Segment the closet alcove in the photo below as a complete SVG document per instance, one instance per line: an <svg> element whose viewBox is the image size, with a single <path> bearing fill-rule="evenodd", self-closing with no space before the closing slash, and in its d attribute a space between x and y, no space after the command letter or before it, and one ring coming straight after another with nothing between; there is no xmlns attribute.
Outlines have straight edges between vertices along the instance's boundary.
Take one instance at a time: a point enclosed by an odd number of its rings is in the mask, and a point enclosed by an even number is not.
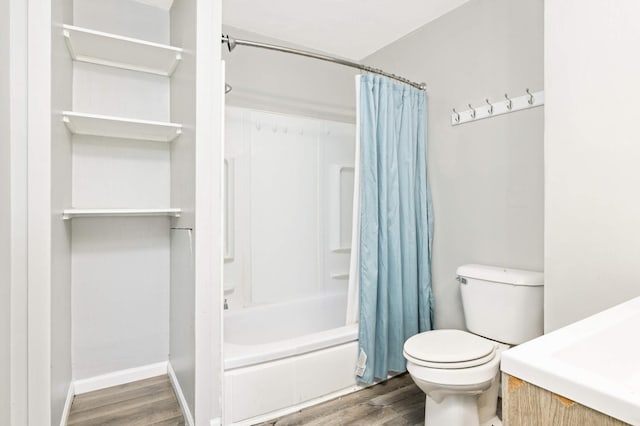
<svg viewBox="0 0 640 426"><path fill-rule="evenodd" d="M29 300L30 356L30 416L36 424L64 424L74 395L168 373L188 423L192 424L198 406L208 422L217 412L212 395L218 375L215 356L202 357L198 369L210 383L196 384L196 335L200 321L202 352L208 352L217 332L213 318L220 310L215 271L222 259L221 250L213 242L221 233L221 212L215 208L221 196L221 146L222 72L219 61L219 10L208 1L196 0L59 0L30 10L30 147L30 228L43 230L29 236L30 273L35 270Z"/></svg>

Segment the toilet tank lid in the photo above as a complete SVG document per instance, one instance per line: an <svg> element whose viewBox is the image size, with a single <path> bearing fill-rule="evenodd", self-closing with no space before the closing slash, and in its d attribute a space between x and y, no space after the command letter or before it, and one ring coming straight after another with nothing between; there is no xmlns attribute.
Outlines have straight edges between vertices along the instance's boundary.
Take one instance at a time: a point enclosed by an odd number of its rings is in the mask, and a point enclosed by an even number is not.
<svg viewBox="0 0 640 426"><path fill-rule="evenodd" d="M544 283L544 274L540 272L526 270L512 269L494 266L473 264L459 266L456 272L458 276L500 283L529 286L542 286Z"/></svg>

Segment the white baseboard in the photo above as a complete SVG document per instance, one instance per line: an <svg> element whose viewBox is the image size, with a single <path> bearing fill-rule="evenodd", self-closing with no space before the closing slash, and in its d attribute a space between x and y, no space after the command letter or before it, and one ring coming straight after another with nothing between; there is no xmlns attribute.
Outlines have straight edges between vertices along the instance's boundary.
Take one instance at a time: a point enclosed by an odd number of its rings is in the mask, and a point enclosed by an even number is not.
<svg viewBox="0 0 640 426"><path fill-rule="evenodd" d="M220 426L222 425L222 421L220 417L218 417L210 420L210 426Z"/></svg>
<svg viewBox="0 0 640 426"><path fill-rule="evenodd" d="M73 384L75 390L75 394L81 394L93 391L153 377L165 374L167 374L168 361L157 363L113 372L102 375L74 381Z"/></svg>
<svg viewBox="0 0 640 426"><path fill-rule="evenodd" d="M167 362L167 372L171 383L173 387L177 397L180 406L184 415L187 426L194 426L194 421L187 402L180 385L174 370L170 362Z"/></svg>
<svg viewBox="0 0 640 426"><path fill-rule="evenodd" d="M68 391L65 403L60 422L60 426L65 426L67 425L72 403L75 395L75 390L73 381L72 383L71 381Z"/></svg>

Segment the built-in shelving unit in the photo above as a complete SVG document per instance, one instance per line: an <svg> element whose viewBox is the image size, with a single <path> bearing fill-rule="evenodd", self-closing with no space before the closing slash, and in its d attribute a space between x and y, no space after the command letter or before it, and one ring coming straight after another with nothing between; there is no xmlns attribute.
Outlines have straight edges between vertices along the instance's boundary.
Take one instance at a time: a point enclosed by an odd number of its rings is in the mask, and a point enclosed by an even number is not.
<svg viewBox="0 0 640 426"><path fill-rule="evenodd" d="M210 284L195 273L208 265L196 263L195 225L196 199L209 206L215 194L195 192L196 183L209 178L220 185L219 170L209 176L195 171L197 157L206 170L216 165L221 153L210 150L206 141L215 139L222 123L217 90L206 103L196 103L196 93L219 82L221 64L217 61L220 32L219 21L209 19L217 11L202 0L121 0L115 1L55 0L42 7L28 8L30 57L28 63L29 147L35 154L29 161L29 216L38 232L29 235L29 242L42 250L30 260L28 272L38 276L29 298L29 324L39 324L34 336L33 352L56 355L34 360L33 382L38 390L38 409L28 415L34 424L68 424L71 403L78 394L169 372L187 424L194 424L189 410L196 405L196 393L187 386L195 381L196 359L193 330L204 328L196 322L194 291ZM196 131L196 117L211 119L211 125ZM221 217L217 210L202 222L219 222ZM218 300L206 300L206 310L219 309ZM217 257L207 249L202 258ZM196 80L196 67L205 77ZM212 25L195 25L204 19Z"/></svg>
<svg viewBox="0 0 640 426"><path fill-rule="evenodd" d="M183 50L180 48L117 35L64 24L63 32L68 50L74 60L127 69L166 76L171 76L181 60Z"/></svg>
<svg viewBox="0 0 640 426"><path fill-rule="evenodd" d="M63 34L67 48L73 60L120 68L170 77L182 59L183 49L171 46L70 25L63 25ZM161 142L171 142L182 133L182 124L153 121L64 110L62 114L64 123L73 134ZM181 212L179 208L154 209L104 209L65 209L62 216L65 220L82 217L112 217L157 216L179 217Z"/></svg>
<svg viewBox="0 0 640 426"><path fill-rule="evenodd" d="M64 209L62 218L65 220L84 217L122 217L145 216L157 216L180 217L181 209L177 208L167 208L165 209Z"/></svg>
<svg viewBox="0 0 640 426"><path fill-rule="evenodd" d="M181 124L132 119L102 115L81 113L68 111L63 111L63 120L72 133L82 135L89 135L142 140L164 142L171 142L182 133L182 128Z"/></svg>

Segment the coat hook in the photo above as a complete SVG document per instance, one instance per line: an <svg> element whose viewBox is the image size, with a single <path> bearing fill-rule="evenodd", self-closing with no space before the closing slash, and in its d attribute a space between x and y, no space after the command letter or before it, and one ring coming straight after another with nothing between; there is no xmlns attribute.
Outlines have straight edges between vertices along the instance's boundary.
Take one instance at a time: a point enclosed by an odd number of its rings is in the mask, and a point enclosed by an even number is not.
<svg viewBox="0 0 640 426"><path fill-rule="evenodd" d="M491 116L493 113L493 106L489 101L488 99L485 99L485 101L489 107L488 110L488 112Z"/></svg>
<svg viewBox="0 0 640 426"><path fill-rule="evenodd" d="M472 107L471 104L468 104L468 105L471 110L470 117L473 119L475 119L476 115L476 111L475 108Z"/></svg>
<svg viewBox="0 0 640 426"><path fill-rule="evenodd" d="M526 92L529 96L528 103L529 105L533 105L535 100L533 96L530 92L528 88L527 87Z"/></svg>
<svg viewBox="0 0 640 426"><path fill-rule="evenodd" d="M460 114L455 110L457 109L453 108L453 113L456 115L454 119L456 123L460 122Z"/></svg>
<svg viewBox="0 0 640 426"><path fill-rule="evenodd" d="M508 96L505 92L505 94L504 96L507 101L507 102L506 106L508 110L511 110L512 108L512 101Z"/></svg>

